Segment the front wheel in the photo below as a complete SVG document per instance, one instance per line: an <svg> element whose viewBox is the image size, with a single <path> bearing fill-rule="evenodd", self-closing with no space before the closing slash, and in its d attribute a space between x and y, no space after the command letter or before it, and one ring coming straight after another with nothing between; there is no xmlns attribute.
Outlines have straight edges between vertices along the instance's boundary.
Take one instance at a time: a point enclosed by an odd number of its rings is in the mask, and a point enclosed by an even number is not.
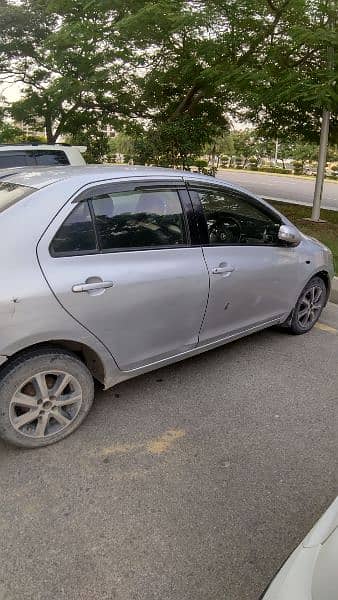
<svg viewBox="0 0 338 600"><path fill-rule="evenodd" d="M0 376L0 436L7 441L15 445L28 448L34 448L48 445L63 439L75 430L82 422L90 410L94 396L94 388L93 379L87 367L73 354L65 350L50 348L43 348L29 351L16 358L4 368Z"/></svg>
<svg viewBox="0 0 338 600"><path fill-rule="evenodd" d="M319 277L313 277L305 287L300 296L294 309L291 321L287 328L292 333L296 335L304 334L311 330L319 318L326 303L327 291L324 281Z"/></svg>

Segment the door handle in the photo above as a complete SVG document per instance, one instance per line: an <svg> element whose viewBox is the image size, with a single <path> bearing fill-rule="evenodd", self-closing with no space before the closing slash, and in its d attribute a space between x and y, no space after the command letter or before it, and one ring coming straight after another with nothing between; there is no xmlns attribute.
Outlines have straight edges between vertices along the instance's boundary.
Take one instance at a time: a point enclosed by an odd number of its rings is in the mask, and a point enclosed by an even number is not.
<svg viewBox="0 0 338 600"><path fill-rule="evenodd" d="M95 281L97 282L83 283L73 285L72 290L73 292L77 293L84 292L88 292L98 290L103 290L111 287L115 284L111 281Z"/></svg>
<svg viewBox="0 0 338 600"><path fill-rule="evenodd" d="M212 274L226 274L230 275L235 269L234 267L228 266L220 266L212 269Z"/></svg>

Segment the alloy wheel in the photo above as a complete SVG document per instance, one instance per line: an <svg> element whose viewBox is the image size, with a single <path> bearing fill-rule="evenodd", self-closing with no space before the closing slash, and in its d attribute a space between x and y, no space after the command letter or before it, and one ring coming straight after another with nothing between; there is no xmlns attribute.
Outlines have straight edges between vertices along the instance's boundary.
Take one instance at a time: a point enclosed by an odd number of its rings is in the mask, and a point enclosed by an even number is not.
<svg viewBox="0 0 338 600"><path fill-rule="evenodd" d="M298 325L304 329L309 329L315 323L319 316L323 307L324 296L322 287L315 284L311 287L306 289L300 299L298 307L297 316Z"/></svg>
<svg viewBox="0 0 338 600"><path fill-rule="evenodd" d="M11 424L17 432L32 438L44 438L58 433L71 425L77 416L82 404L82 389L77 379L69 373L62 371L50 370L36 373L23 383L16 391L10 401L9 412Z"/></svg>

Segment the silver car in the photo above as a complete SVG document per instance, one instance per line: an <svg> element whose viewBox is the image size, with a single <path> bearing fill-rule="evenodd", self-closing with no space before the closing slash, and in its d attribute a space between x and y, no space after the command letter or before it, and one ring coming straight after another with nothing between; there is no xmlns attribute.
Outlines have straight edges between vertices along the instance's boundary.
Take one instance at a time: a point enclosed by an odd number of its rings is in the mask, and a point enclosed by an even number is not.
<svg viewBox="0 0 338 600"><path fill-rule="evenodd" d="M137 167L69 167L27 168L3 171L0 177L0 246L1 258L0 327L0 434L5 440L24 447L39 447L58 441L76 429L90 410L94 395L94 378L106 389L124 380L215 347L272 325L280 325L295 334L305 333L313 327L328 299L333 271L332 253L318 242L303 235L282 215L258 198L221 180L172 170Z"/></svg>

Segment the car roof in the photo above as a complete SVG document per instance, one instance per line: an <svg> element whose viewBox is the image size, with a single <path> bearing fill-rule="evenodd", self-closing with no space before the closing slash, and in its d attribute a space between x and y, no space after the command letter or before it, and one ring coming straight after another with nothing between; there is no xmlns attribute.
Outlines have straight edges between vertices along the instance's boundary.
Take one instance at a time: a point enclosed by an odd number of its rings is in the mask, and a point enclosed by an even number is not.
<svg viewBox="0 0 338 600"><path fill-rule="evenodd" d="M38 142L24 142L20 143L12 143L14 144L6 143L0 143L0 151L9 151L14 152L18 150L46 149L57 150L74 147L71 144L61 143L50 144Z"/></svg>
<svg viewBox="0 0 338 600"><path fill-rule="evenodd" d="M10 182L33 187L39 189L57 182L69 179L75 179L80 185L114 179L145 177L179 178L204 180L210 183L215 182L215 178L191 172L157 167L153 167L121 165L85 165L81 166L33 167L14 167L0 171L0 182L3 180ZM231 187L236 187L229 183L224 181Z"/></svg>

